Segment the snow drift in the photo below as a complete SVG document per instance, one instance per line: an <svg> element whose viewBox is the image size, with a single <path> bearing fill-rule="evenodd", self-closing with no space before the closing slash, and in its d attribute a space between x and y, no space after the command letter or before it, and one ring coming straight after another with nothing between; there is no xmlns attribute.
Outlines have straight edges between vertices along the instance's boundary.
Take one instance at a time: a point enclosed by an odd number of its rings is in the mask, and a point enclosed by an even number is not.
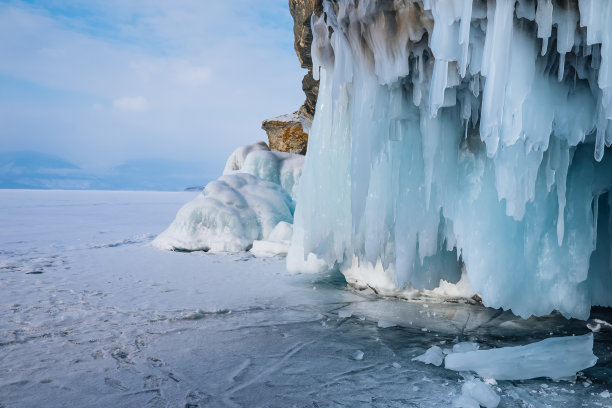
<svg viewBox="0 0 612 408"><path fill-rule="evenodd" d="M522 316L543 315L557 309L567 316L587 318L592 305L612 305L612 272L610 264L610 188L612 184L612 161L604 152L612 142L612 2L601 0L560 1L542 0L455 1L451 0L394 1L354 0L324 0L324 14L312 18L314 75L321 78L316 114L309 137L308 153L299 187L292 242L287 265L294 272L313 270L309 253L376 288L379 282L392 282L392 290L436 287L441 279L457 283L464 263L471 286L487 306L508 308Z"/></svg>

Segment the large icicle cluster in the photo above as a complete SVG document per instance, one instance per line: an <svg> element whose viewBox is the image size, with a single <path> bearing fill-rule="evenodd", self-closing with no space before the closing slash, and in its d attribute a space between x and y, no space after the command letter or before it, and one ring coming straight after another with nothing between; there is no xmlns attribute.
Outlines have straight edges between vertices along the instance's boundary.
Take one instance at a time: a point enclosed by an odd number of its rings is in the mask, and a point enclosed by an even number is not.
<svg viewBox="0 0 612 408"><path fill-rule="evenodd" d="M312 19L314 73L321 76L320 93L301 182L288 265L294 271L310 269L304 255L312 252L329 266L338 266L352 284L372 286L385 293L412 287L432 289L441 279L458 282L463 264L473 289L488 306L509 308L521 316L542 315L557 309L567 316L587 318L591 305L612 305L612 272L610 262L610 205L607 194L612 184L612 159L603 153L612 140L612 1L602 0L420 0L324 0L324 13Z"/></svg>

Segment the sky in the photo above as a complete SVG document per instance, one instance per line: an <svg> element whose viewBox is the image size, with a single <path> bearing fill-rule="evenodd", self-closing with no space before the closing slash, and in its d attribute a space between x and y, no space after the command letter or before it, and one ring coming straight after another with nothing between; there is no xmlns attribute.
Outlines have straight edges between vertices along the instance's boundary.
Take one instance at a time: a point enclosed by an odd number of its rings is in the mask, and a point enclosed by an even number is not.
<svg viewBox="0 0 612 408"><path fill-rule="evenodd" d="M60 156L90 171L102 171L132 159L160 158L205 163L212 175L219 175L227 157L236 147L267 138L261 127L262 120L297 110L304 100L300 82L304 74L293 49L292 20L285 0L0 0L0 151L31 150Z"/></svg>

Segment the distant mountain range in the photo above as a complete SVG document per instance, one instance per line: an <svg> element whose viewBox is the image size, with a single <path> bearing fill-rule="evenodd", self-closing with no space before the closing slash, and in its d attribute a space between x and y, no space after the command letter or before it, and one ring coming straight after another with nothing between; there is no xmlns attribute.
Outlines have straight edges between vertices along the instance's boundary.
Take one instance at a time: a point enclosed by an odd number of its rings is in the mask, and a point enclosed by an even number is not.
<svg viewBox="0 0 612 408"><path fill-rule="evenodd" d="M56 156L30 151L15 151L13 152L0 152L0 189L80 189L177 191L206 184L212 178L206 176L206 170L203 165L163 159L153 159L131 160L102 174L96 174L88 172L68 161Z"/></svg>

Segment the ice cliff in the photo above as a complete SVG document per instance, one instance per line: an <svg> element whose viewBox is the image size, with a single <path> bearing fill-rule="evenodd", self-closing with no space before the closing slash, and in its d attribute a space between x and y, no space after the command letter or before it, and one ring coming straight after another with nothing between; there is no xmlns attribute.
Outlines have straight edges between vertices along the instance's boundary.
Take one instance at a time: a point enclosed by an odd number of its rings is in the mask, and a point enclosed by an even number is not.
<svg viewBox="0 0 612 408"><path fill-rule="evenodd" d="M320 81L316 112L309 136L307 156L300 183L288 267L295 272L313 270L313 261L339 268L352 284L370 286L383 293L397 293L410 288L433 289L442 280L457 282L464 267L472 287L487 306L509 309L522 316L543 315L557 309L566 316L587 318L592 305L612 306L610 190L612 183L612 160L605 150L612 142L612 1L600 0L474 0L323 0L323 11L311 19L313 76Z"/></svg>

